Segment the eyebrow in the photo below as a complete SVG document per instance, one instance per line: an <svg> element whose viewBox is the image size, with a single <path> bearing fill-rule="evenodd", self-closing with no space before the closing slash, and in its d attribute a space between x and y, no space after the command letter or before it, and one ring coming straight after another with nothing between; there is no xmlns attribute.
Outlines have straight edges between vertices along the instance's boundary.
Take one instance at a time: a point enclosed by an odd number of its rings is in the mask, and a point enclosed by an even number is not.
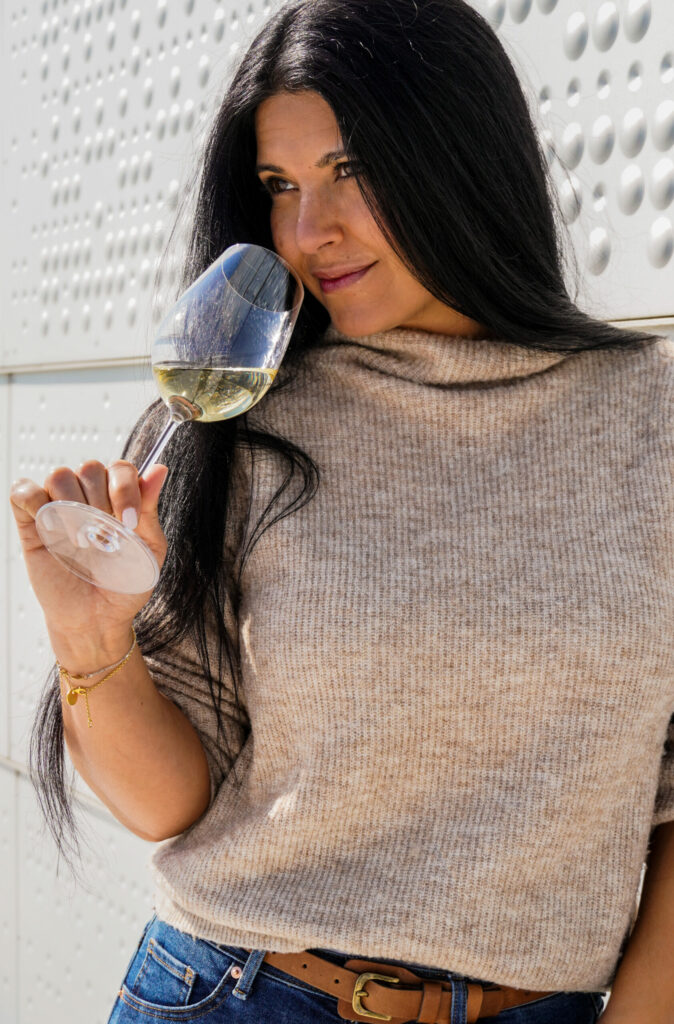
<svg viewBox="0 0 674 1024"><path fill-rule="evenodd" d="M314 165L318 168L324 168L330 164L348 155L344 149L324 153ZM256 165L256 173L263 171L271 171L277 173L284 173L284 169L276 165L265 163Z"/></svg>

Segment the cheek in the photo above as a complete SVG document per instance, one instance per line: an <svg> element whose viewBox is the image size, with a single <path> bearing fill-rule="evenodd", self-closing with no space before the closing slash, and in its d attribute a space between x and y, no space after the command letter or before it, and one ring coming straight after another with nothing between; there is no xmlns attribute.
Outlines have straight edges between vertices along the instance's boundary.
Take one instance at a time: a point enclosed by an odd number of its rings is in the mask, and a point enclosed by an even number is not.
<svg viewBox="0 0 674 1024"><path fill-rule="evenodd" d="M295 237L294 220L290 211L272 207L270 218L270 228L275 250L286 259L294 250L294 243Z"/></svg>

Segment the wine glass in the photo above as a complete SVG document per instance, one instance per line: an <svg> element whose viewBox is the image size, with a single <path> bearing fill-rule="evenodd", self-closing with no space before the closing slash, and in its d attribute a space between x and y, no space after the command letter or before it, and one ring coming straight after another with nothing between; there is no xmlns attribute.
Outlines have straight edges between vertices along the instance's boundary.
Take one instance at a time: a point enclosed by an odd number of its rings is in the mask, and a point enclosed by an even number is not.
<svg viewBox="0 0 674 1024"><path fill-rule="evenodd" d="M152 367L157 386L170 414L164 430L138 471L140 477L153 464L179 425L187 421L212 422L242 414L263 397L273 381L291 336L304 295L302 283L289 265L275 253L255 244L241 243L229 247L179 298L160 324L152 349ZM64 567L86 581L111 592L135 594L152 590L159 576L159 567L149 547L132 531L112 516L87 504L70 501L53 501L42 506L36 517L36 528L44 546Z"/></svg>

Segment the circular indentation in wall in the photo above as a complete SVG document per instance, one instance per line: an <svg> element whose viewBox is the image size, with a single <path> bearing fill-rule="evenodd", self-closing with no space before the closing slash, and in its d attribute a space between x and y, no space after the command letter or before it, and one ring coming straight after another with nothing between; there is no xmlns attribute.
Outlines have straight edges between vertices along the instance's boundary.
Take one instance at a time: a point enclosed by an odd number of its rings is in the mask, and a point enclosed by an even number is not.
<svg viewBox="0 0 674 1024"><path fill-rule="evenodd" d="M649 232L648 249L648 259L655 268L663 268L669 261L674 251L674 232L671 220L667 217L660 217L653 224Z"/></svg>
<svg viewBox="0 0 674 1024"><path fill-rule="evenodd" d="M629 91L636 92L641 88L643 83L643 66L640 61L633 62L628 71L627 82Z"/></svg>
<svg viewBox="0 0 674 1024"><path fill-rule="evenodd" d="M506 5L505 0L487 0L485 12L485 16L494 30L498 29L501 25L504 19L506 10ZM236 12L233 12L231 27L234 32L238 27L238 20L236 17Z"/></svg>
<svg viewBox="0 0 674 1024"><path fill-rule="evenodd" d="M581 11L576 11L568 18L563 37L563 45L566 56L571 60L578 59L584 51L587 44L588 36L588 27L586 15Z"/></svg>
<svg viewBox="0 0 674 1024"><path fill-rule="evenodd" d="M220 41L223 37L225 25L225 11L220 7L218 7L214 14L213 34L215 41Z"/></svg>
<svg viewBox="0 0 674 1024"><path fill-rule="evenodd" d="M607 115L602 115L597 118L592 126L588 143L588 149L591 157L595 163L602 164L609 158L613 150L615 142L615 130L611 118Z"/></svg>
<svg viewBox="0 0 674 1024"><path fill-rule="evenodd" d="M179 131L181 114L179 104L173 103L169 111L168 124L171 134L175 135Z"/></svg>
<svg viewBox="0 0 674 1024"><path fill-rule="evenodd" d="M574 169L578 164L582 157L584 149L584 138L581 125L577 122L571 122L564 130L560 145L560 158L567 168Z"/></svg>
<svg viewBox="0 0 674 1024"><path fill-rule="evenodd" d="M621 147L626 156L634 157L641 151L646 140L647 128L645 113L639 107L633 107L624 114L619 131L619 139Z"/></svg>
<svg viewBox="0 0 674 1024"><path fill-rule="evenodd" d="M599 182L594 186L592 194L592 202L593 208L597 213L601 213L606 208L607 200L606 186L603 182Z"/></svg>
<svg viewBox="0 0 674 1024"><path fill-rule="evenodd" d="M641 40L645 34L649 26L651 18L651 4L650 0L627 0L627 4L623 20L625 34L630 42L637 42Z"/></svg>
<svg viewBox="0 0 674 1024"><path fill-rule="evenodd" d="M616 3L611 0L605 0L598 8L593 21L592 33L595 46L602 52L607 51L613 44L617 37L619 25L619 17Z"/></svg>
<svg viewBox="0 0 674 1024"><path fill-rule="evenodd" d="M600 99L605 99L609 96L611 89L611 74L606 68L599 73L597 80L597 93Z"/></svg>
<svg viewBox="0 0 674 1024"><path fill-rule="evenodd" d="M662 59L660 66L660 77L664 84L671 84L674 80L674 53L668 52Z"/></svg>
<svg viewBox="0 0 674 1024"><path fill-rule="evenodd" d="M636 212L642 203L645 191L645 186L643 173L637 164L631 164L622 171L618 187L618 204L621 211L626 215L630 215Z"/></svg>
<svg viewBox="0 0 674 1024"><path fill-rule="evenodd" d="M551 92L549 86L544 86L539 93L539 109L542 114L547 114L551 107Z"/></svg>
<svg viewBox="0 0 674 1024"><path fill-rule="evenodd" d="M509 0L509 10L512 20L517 23L522 23L531 11L532 4L532 0Z"/></svg>
<svg viewBox="0 0 674 1024"><path fill-rule="evenodd" d="M649 193L653 205L658 209L665 209L674 199L674 162L668 156L658 161L651 172Z"/></svg>
<svg viewBox="0 0 674 1024"><path fill-rule="evenodd" d="M573 223L577 218L580 212L582 205L582 190L578 179L575 175L570 174L567 180L563 182L559 190L561 208L564 219L567 224Z"/></svg>
<svg viewBox="0 0 674 1024"><path fill-rule="evenodd" d="M661 102L656 109L653 120L653 140L656 147L662 151L669 149L674 143L674 100L668 99Z"/></svg>
<svg viewBox="0 0 674 1024"><path fill-rule="evenodd" d="M581 84L579 78L573 78L569 83L567 90L567 102L570 107L575 107L580 103L581 89Z"/></svg>
<svg viewBox="0 0 674 1024"><path fill-rule="evenodd" d="M174 210L177 208L179 196L179 184L176 179L172 179L169 184L167 196L166 200L168 208Z"/></svg>
<svg viewBox="0 0 674 1024"><path fill-rule="evenodd" d="M545 14L550 13L557 7L558 0L537 0L539 10Z"/></svg>
<svg viewBox="0 0 674 1024"><path fill-rule="evenodd" d="M606 268L609 262L611 253L611 247L609 237L607 231L601 227L597 227L590 232L589 245L588 266L591 273L598 275L602 273Z"/></svg>
<svg viewBox="0 0 674 1024"><path fill-rule="evenodd" d="M128 165L129 179L131 184L136 184L138 180L139 170L139 158L137 154L134 154L130 159Z"/></svg>

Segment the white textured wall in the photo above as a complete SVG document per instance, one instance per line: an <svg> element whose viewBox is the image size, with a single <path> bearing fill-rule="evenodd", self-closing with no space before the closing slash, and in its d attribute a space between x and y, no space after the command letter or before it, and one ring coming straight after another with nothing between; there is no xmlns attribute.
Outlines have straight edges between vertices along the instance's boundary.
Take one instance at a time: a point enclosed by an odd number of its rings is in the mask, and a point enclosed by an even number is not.
<svg viewBox="0 0 674 1024"><path fill-rule="evenodd" d="M154 395L145 360L153 319L149 301L153 278L205 121L216 103L232 61L274 4L233 0L87 0L0 0L2 91L0 367L0 473L6 482L25 474L41 480L52 465L116 457L132 421ZM605 318L641 320L659 331L674 331L674 4L664 0L474 0L498 30L527 81L583 272L582 305ZM50 662L40 614L27 584L5 502L0 506L0 555L7 566L4 612L0 617L2 702L0 721L0 1024L104 1024L141 926L151 913L146 843L127 833L81 785L81 807L92 837L83 868L87 889L77 889L55 875L55 851L41 831L34 797L25 773L26 744L36 698ZM181 239L159 292L159 304L175 278Z"/></svg>

